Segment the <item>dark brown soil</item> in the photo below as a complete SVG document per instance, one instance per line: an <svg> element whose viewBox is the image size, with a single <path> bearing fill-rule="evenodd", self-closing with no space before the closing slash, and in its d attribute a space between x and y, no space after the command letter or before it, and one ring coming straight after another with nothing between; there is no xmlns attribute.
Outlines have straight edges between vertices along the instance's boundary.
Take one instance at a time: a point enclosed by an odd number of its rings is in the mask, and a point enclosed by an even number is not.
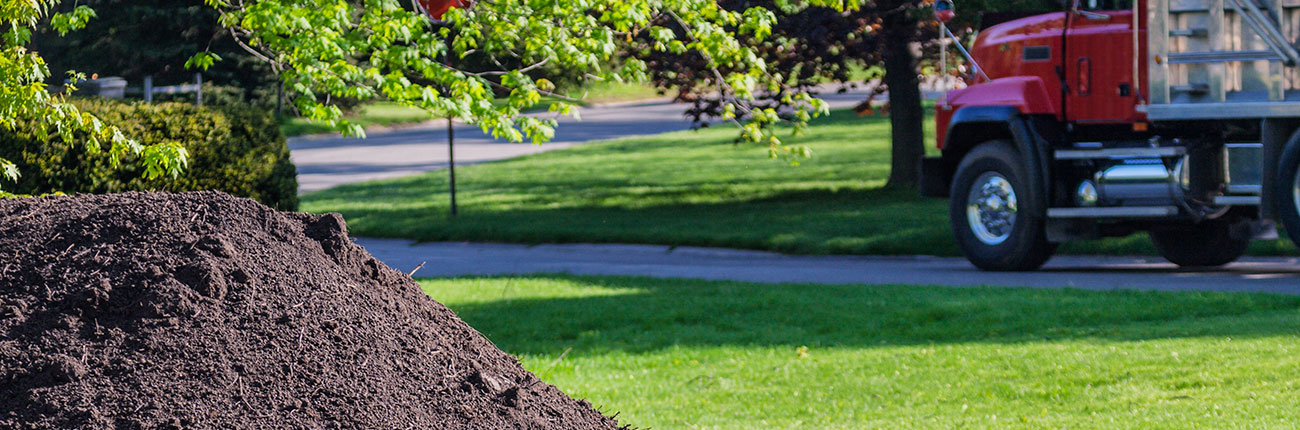
<svg viewBox="0 0 1300 430"><path fill-rule="evenodd" d="M427 297L409 277L385 266L348 239L342 217L277 212L252 201L214 192L177 194L128 193L112 195L0 199L0 428L266 428L611 429L616 422L540 380L437 302Z"/></svg>

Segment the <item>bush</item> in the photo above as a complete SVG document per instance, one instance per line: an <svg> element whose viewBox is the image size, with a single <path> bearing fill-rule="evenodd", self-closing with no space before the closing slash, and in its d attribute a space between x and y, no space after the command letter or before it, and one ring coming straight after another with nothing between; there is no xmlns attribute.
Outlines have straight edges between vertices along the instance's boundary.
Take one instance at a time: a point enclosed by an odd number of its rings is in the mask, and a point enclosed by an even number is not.
<svg viewBox="0 0 1300 430"><path fill-rule="evenodd" d="M276 108L277 94L274 86L251 89L244 89L236 86L224 85L217 85L211 82L204 82L202 88L204 106L213 107L231 107L246 108L251 107L271 112ZM191 92L169 94L155 94L154 99L155 103L174 102L192 104L195 98L195 94ZM290 101L286 100L285 107L289 108Z"/></svg>
<svg viewBox="0 0 1300 430"><path fill-rule="evenodd" d="M80 143L70 145L57 138L43 142L21 124L13 130L0 130L0 156L17 164L22 175L16 185L5 184L5 190L19 194L72 193L106 193L143 190L173 191L218 190L239 196L252 198L279 210L296 210L298 206L296 168L290 161L287 144L276 123L267 112L251 108L219 107L200 107L182 103L130 104L102 99L78 99L73 102L81 109L117 126L129 136L143 143L173 141L181 143L189 152L189 166L180 177L145 180L137 159L123 159L120 168L111 168L106 152L88 153Z"/></svg>

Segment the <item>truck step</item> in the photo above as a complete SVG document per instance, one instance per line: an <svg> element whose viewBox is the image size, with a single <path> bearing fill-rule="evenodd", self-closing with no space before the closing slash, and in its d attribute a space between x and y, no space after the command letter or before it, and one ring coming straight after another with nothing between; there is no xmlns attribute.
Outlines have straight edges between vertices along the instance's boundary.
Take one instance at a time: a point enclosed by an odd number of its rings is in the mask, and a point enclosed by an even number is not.
<svg viewBox="0 0 1300 430"><path fill-rule="evenodd" d="M1141 147L1139 148L1082 149L1059 150L1055 151L1054 157L1058 160L1103 159L1148 158L1155 158L1178 157L1186 154L1186 149L1182 147Z"/></svg>
<svg viewBox="0 0 1300 430"><path fill-rule="evenodd" d="M1180 210L1175 206L1130 206L1128 207L1080 207L1058 208L1049 208L1046 215L1050 218L1156 218L1176 216Z"/></svg>

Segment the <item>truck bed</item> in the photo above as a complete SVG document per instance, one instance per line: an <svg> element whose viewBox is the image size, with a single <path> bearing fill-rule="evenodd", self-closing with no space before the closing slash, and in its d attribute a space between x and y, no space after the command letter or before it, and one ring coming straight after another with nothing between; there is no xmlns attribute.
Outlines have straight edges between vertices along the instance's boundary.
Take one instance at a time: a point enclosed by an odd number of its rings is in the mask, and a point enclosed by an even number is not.
<svg viewBox="0 0 1300 430"><path fill-rule="evenodd" d="M1148 103L1143 106L1152 121L1173 120L1243 118L1300 117L1300 54L1294 46L1300 35L1300 0L1147 0L1146 5L1148 54L1145 60L1148 72Z"/></svg>

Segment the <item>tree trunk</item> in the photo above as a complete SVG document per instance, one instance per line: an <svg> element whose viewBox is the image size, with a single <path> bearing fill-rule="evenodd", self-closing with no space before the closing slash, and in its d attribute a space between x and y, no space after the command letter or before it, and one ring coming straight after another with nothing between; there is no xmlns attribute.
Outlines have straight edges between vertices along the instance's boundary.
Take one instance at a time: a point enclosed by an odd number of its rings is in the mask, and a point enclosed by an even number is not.
<svg viewBox="0 0 1300 430"><path fill-rule="evenodd" d="M924 113L921 102L916 53L912 42L917 26L916 20L906 12L888 14L883 19L885 42L884 62L886 73L884 80L888 88L890 108L891 136L891 172L887 183L887 187L918 187L920 182L920 166L924 153L924 136L923 129Z"/></svg>

